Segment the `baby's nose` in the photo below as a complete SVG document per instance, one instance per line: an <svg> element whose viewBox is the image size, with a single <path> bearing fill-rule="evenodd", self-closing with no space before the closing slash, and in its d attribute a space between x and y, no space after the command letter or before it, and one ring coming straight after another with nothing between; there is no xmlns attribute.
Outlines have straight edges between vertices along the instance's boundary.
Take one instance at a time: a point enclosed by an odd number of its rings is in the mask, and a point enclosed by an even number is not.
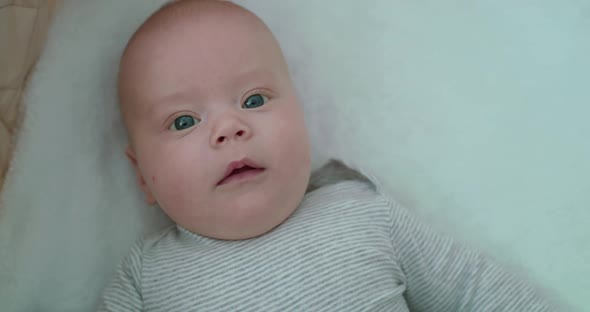
<svg viewBox="0 0 590 312"><path fill-rule="evenodd" d="M225 118L219 121L214 130L211 137L210 144L214 147L218 147L227 143L230 141L239 141L248 140L252 136L252 132L250 128L246 123L241 120L237 118Z"/></svg>

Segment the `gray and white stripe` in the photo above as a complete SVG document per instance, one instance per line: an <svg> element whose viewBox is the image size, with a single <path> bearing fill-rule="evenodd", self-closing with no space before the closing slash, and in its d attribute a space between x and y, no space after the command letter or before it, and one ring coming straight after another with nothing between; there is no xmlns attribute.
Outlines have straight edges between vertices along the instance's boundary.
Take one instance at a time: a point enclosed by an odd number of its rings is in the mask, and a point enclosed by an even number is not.
<svg viewBox="0 0 590 312"><path fill-rule="evenodd" d="M487 257L429 229L397 203L377 193L371 184L361 181L345 181L316 188L308 194L296 212L277 228L261 237L242 241L223 241L202 237L176 226L138 242L120 266L111 284L106 288L99 311L555 311L527 282L509 273Z"/></svg>

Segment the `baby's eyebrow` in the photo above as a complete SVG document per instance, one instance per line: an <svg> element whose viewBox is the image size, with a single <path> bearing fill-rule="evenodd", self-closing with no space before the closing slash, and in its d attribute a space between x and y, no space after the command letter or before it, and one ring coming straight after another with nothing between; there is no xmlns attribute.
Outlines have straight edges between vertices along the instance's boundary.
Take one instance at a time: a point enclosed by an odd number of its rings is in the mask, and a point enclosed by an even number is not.
<svg viewBox="0 0 590 312"><path fill-rule="evenodd" d="M181 91L176 91L178 92L171 93L154 100L149 106L149 110L148 114L151 116L159 116L164 115L173 110L176 110L184 108L189 108L194 105L194 99L192 100Z"/></svg>
<svg viewBox="0 0 590 312"><path fill-rule="evenodd" d="M185 108L187 109L194 108L195 102L195 89L189 91L185 90L178 90L151 100L147 106L149 107L147 112L148 116L154 116L158 118L161 116L166 115L172 111L176 111ZM234 90L239 90L242 92L249 91L244 89L252 87L271 88L275 87L279 76L273 70L261 68L255 68L250 70L246 70L239 74L237 74L233 80L229 82L233 87Z"/></svg>
<svg viewBox="0 0 590 312"><path fill-rule="evenodd" d="M246 71L237 75L235 82L236 86L240 86L249 85L253 83L273 83L276 79L277 76L275 72L271 70L257 68L259 69L254 69Z"/></svg>

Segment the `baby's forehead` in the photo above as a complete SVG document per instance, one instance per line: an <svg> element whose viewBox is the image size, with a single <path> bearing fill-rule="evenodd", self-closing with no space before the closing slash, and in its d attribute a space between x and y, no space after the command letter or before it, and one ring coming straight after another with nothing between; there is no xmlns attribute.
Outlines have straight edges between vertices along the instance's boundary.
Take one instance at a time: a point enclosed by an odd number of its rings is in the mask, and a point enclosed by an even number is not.
<svg viewBox="0 0 590 312"><path fill-rule="evenodd" d="M134 38L144 35L149 36L163 31L175 29L175 26L190 24L195 31L200 28L217 27L222 26L226 22L240 23L244 26L251 26L259 24L263 24L257 16L253 13L240 6L228 1L214 0L181 0L168 3L148 17L137 30L130 41L130 45Z"/></svg>
<svg viewBox="0 0 590 312"><path fill-rule="evenodd" d="M133 59L136 59L149 56L156 49L164 50L180 45L189 37L203 37L202 47L208 46L207 40L213 40L217 42L224 42L228 45L234 44L225 38L238 37L256 38L257 41L274 44L275 39L271 32L264 23L253 13L237 5L227 1L211 0L185 0L171 2L150 16L137 30L129 40L121 58L120 70L125 70L126 63L133 63Z"/></svg>
<svg viewBox="0 0 590 312"><path fill-rule="evenodd" d="M133 72L142 70L143 65L159 59L156 49L168 55L175 47L182 45L188 36L193 37L202 37L203 41L211 39L222 42L224 36L220 35L220 41L212 37L212 33L223 33L224 28L230 32L238 30L241 34L249 37L255 35L260 39L267 38L274 40L273 36L259 36L266 32L271 33L256 15L237 5L227 1L209 0L182 0L169 3L153 14L140 26L129 40L121 58L119 69L119 86L129 80L135 78Z"/></svg>
<svg viewBox="0 0 590 312"><path fill-rule="evenodd" d="M199 86L199 79L208 79L212 76L230 79L253 70L257 76L272 74L273 79L263 79L273 81L277 84L290 81L287 66L278 43L266 25L254 14L232 3L212 0L174 2L174 4L195 3L200 4L185 10L181 7L169 7L155 13L142 25L131 39L121 60L118 85L121 110L128 112L135 112L149 107L161 97L161 91L168 88L162 84L172 83L175 89L182 89L181 85L171 80L180 79L195 88ZM241 80L264 80L248 77Z"/></svg>

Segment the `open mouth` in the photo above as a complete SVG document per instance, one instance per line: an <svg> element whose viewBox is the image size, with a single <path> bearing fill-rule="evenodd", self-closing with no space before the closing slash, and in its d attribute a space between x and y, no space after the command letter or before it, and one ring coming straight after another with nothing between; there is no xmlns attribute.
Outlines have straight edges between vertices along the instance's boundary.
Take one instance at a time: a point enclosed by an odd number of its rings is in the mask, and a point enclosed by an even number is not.
<svg viewBox="0 0 590 312"><path fill-rule="evenodd" d="M261 167L254 162L246 158L239 161L232 162L229 164L223 177L218 183L217 185L221 185L247 180L256 176L264 171L266 169Z"/></svg>

